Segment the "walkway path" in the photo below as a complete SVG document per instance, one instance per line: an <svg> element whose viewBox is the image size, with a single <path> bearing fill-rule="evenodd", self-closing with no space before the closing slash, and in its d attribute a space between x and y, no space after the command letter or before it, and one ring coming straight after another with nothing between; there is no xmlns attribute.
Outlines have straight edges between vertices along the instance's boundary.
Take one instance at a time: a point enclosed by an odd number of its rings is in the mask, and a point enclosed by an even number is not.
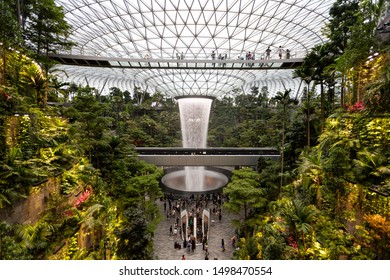
<svg viewBox="0 0 390 280"><path fill-rule="evenodd" d="M182 246L182 249L175 249L174 244L176 240L181 244L184 242L179 237L170 236L170 226L176 223L172 217L169 221L165 218L157 227L154 240L154 258L162 260L181 260L182 255L184 254L187 260L204 260L205 256L205 251L202 250L202 244L197 245L194 251L190 252ZM225 211L222 216L222 220L218 222L218 218L215 214L210 218L215 220L214 225L210 226L209 239L208 245L209 259L212 260L216 258L219 260L228 260L233 258L234 249L231 244L231 237L234 236L234 229L231 223L231 221L235 216ZM163 202L158 201L160 213L165 216ZM225 242L225 251L222 251L221 246L221 239L223 238Z"/></svg>

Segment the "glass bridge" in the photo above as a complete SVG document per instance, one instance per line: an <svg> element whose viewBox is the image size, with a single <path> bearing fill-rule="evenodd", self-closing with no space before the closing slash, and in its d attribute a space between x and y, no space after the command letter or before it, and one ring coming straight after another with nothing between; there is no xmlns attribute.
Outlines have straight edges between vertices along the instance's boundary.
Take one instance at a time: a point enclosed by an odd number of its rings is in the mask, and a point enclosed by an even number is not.
<svg viewBox="0 0 390 280"><path fill-rule="evenodd" d="M303 58L279 59L257 59L253 60L231 59L222 60L220 59L149 59L124 58L102 57L71 55L52 55L50 56L61 64L67 65L88 66L97 67L120 68L158 69L235 69L239 70L244 69L248 70L252 69L256 70L261 69L294 69L303 63Z"/></svg>

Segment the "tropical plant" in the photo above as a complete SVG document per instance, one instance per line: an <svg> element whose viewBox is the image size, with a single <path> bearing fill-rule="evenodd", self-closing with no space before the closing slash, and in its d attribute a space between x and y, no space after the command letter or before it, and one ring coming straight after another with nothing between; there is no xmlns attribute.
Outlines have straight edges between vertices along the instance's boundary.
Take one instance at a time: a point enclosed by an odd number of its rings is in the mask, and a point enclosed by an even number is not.
<svg viewBox="0 0 390 280"><path fill-rule="evenodd" d="M16 229L16 234L20 241L20 245L31 253L34 258L44 258L45 252L49 247L53 236L56 231L56 227L49 221L44 217L34 224L18 225Z"/></svg>
<svg viewBox="0 0 390 280"><path fill-rule="evenodd" d="M33 67L25 68L21 74L22 78L21 80L22 82L29 90L34 92L35 99L38 105L45 105L47 102L47 82L48 82L46 77L41 70L35 64L35 67Z"/></svg>
<svg viewBox="0 0 390 280"><path fill-rule="evenodd" d="M18 241L15 237L15 226L14 226L0 220L0 260L16 260L31 259L32 257Z"/></svg>
<svg viewBox="0 0 390 280"><path fill-rule="evenodd" d="M314 189L315 193L315 204L318 209L321 209L322 205L322 188L324 172L323 170L322 153L320 149L319 151L314 148L313 150L309 152L305 151L300 157L301 163L298 168L298 172L304 176L303 181L303 187L309 187L310 189Z"/></svg>
<svg viewBox="0 0 390 280"><path fill-rule="evenodd" d="M130 209L126 209L123 213L124 219L121 225L114 232L118 239L117 244L117 253L118 258L128 260L145 260L152 259L152 250L153 246L152 241L152 235L149 230L147 221L141 209L134 208Z"/></svg>
<svg viewBox="0 0 390 280"><path fill-rule="evenodd" d="M66 22L63 7L57 6L54 0L42 0L38 1L34 0L23 7L25 13L23 13L25 23L28 28L23 28L23 33L29 43L29 48L34 51L37 58L42 62L45 73L48 74L48 70L52 66L52 62L48 58L49 53L55 53L59 50L66 50L75 45L76 44L68 40L71 30L71 26Z"/></svg>
<svg viewBox="0 0 390 280"><path fill-rule="evenodd" d="M79 218L80 230L88 236L91 235L92 250L95 251L95 246L97 242L95 239L95 236L96 230L102 226L102 221L100 217L99 212L103 212L100 210L103 209L104 210L102 205L100 204L93 204L84 211L77 211Z"/></svg>
<svg viewBox="0 0 390 280"><path fill-rule="evenodd" d="M315 221L319 213L314 205L305 205L302 201L297 199L289 200L286 199L282 204L280 210L280 214L284 219L288 226L289 232L295 240L301 239L305 252L307 248L306 241L306 235L310 233L313 229L312 223Z"/></svg>
<svg viewBox="0 0 390 280"><path fill-rule="evenodd" d="M354 168L355 176L358 182L362 183L369 186L375 186L386 185L388 180L390 180L390 163L386 154L379 150L371 152L365 147L364 149L358 152L357 157L354 161L356 167Z"/></svg>
<svg viewBox="0 0 390 280"><path fill-rule="evenodd" d="M390 223L387 218L382 216L378 214L365 214L364 219L367 227L359 227L357 234L357 240L362 248L370 258L375 259L388 259L390 256L389 252L390 248L388 241L390 237Z"/></svg>
<svg viewBox="0 0 390 280"><path fill-rule="evenodd" d="M9 0L3 0L0 5L0 42L1 42L0 47L1 60L0 61L0 86L3 86L6 84L7 73L8 59L8 53L13 53L10 50L20 47L22 40L21 32L20 27L13 11L13 1ZM4 95L3 89L0 87L0 95Z"/></svg>
<svg viewBox="0 0 390 280"><path fill-rule="evenodd" d="M227 196L229 200L224 203L223 207L229 211L238 215L241 218L237 221L240 226L243 226L245 236L248 236L248 222L251 214L254 214L264 207L266 202L264 198L264 190L259 188L260 182L260 175L256 172L249 168L243 168L239 170L234 170L231 181L223 190L223 194Z"/></svg>
<svg viewBox="0 0 390 280"><path fill-rule="evenodd" d="M284 168L285 157L284 159L285 151L285 143L287 119L288 114L287 112L289 108L292 104L297 104L298 102L297 100L290 97L291 89L287 90L285 90L284 93L280 92L278 92L276 96L275 96L271 99L271 103L276 103L279 108L281 109L282 119L282 129L281 133L282 135L280 151L281 151L281 171L280 188L283 186Z"/></svg>

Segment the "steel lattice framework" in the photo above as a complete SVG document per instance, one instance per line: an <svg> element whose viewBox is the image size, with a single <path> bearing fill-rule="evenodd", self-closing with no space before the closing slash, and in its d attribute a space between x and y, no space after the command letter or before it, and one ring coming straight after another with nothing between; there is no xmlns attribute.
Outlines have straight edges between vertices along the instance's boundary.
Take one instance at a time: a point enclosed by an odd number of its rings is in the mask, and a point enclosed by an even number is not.
<svg viewBox="0 0 390 280"><path fill-rule="evenodd" d="M334 1L330 0L271 0L265 1L251 0L85 0L55 0L57 4L63 6L66 19L74 29L70 39L78 43L69 54L99 57L114 57L168 59L176 59L177 55L182 56L186 59L211 59L212 50L233 60L244 56L249 51L258 59L264 56L268 46L272 49L271 58L277 58L277 51L280 45L284 50L289 49L292 57L303 57L314 45L323 43L324 39L321 35L321 29L327 20L328 12ZM239 88L247 90L253 86L261 87L266 86L271 93L288 88L296 90L301 82L291 77L292 70L261 70L257 71L210 69L119 69L66 66L58 66L67 72L68 76L62 78L78 83L88 83L94 87L107 90L111 87L117 87L123 90L132 90L134 86L158 90L172 96L187 95L205 95L218 96Z"/></svg>

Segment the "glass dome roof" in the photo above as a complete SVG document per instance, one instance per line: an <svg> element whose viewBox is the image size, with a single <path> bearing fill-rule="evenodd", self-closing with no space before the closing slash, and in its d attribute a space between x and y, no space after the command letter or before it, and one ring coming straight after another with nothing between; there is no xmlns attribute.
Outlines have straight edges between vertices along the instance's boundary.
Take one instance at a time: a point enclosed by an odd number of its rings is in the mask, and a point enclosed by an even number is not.
<svg viewBox="0 0 390 280"><path fill-rule="evenodd" d="M160 0L55 0L57 4L62 6L67 20L74 29L70 39L78 43L69 54L98 57L134 58L175 59L177 54L182 54L187 59L211 59L210 54L214 51L218 54L227 55L228 60L244 56L250 50L258 60L269 46L271 50L271 58L278 59L277 52L280 45L284 50L290 49L292 57L303 57L314 45L323 43L324 39L321 35L321 29L327 20L328 12L334 1L330 0L270 0L266 1L244 0L180 0L176 1ZM159 69L99 68L62 65L58 67L66 71L68 76L62 75L63 80L90 85L106 91L111 87L117 87L123 90L132 90L135 86L154 89L173 96L184 95L206 95L217 96L238 88L247 90L253 86L267 86L271 94L287 88L297 91L300 81L291 77L292 70L278 70L188 69Z"/></svg>

